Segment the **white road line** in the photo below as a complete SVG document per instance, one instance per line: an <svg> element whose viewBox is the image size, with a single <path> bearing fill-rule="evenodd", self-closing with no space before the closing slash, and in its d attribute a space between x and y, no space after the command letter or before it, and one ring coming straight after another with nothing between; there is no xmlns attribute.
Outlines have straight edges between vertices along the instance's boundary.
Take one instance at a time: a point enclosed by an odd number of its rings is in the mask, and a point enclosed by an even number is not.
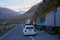
<svg viewBox="0 0 60 40"><path fill-rule="evenodd" d="M31 36L29 37L33 40L36 40Z"/></svg>
<svg viewBox="0 0 60 40"><path fill-rule="evenodd" d="M11 29L11 30L1 37L0 38L1 39L5 37L7 35L13 30L14 30L15 27Z"/></svg>

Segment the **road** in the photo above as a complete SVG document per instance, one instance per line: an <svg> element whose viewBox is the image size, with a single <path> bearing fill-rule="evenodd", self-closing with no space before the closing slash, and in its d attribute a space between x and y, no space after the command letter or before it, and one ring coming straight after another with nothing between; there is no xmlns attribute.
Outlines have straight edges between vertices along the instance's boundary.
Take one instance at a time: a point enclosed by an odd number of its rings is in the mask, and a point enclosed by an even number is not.
<svg viewBox="0 0 60 40"><path fill-rule="evenodd" d="M16 27L12 29L4 35L5 36L0 37L0 40L60 40L56 37L58 36L47 34L46 32L42 31L37 31L37 32L36 36L24 36L22 31L24 27L24 25L22 24L18 24L14 26Z"/></svg>

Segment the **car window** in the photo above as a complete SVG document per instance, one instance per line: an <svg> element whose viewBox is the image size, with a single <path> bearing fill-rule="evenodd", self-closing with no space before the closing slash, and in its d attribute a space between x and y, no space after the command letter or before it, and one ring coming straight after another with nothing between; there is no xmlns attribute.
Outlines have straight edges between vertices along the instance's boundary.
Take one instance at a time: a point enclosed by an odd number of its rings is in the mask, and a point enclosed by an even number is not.
<svg viewBox="0 0 60 40"><path fill-rule="evenodd" d="M34 29L34 27L26 27L26 29Z"/></svg>

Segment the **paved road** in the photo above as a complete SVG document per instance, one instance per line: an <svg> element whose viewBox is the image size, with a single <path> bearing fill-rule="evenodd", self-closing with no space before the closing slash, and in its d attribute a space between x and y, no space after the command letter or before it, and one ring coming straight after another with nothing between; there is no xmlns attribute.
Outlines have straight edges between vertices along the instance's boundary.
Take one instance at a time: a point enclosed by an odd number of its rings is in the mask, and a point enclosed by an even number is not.
<svg viewBox="0 0 60 40"><path fill-rule="evenodd" d="M50 35L44 32L38 31L37 30L37 35L35 36L24 36L22 31L24 27L24 25L22 24L18 24L14 27L16 28L14 28L4 36L1 38L0 39L1 40L59 40L56 36Z"/></svg>

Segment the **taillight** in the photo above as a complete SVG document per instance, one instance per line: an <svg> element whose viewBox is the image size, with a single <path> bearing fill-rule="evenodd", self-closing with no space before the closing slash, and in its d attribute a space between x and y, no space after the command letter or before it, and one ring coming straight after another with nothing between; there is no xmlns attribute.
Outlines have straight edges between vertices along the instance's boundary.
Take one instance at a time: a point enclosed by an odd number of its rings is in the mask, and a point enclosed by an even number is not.
<svg viewBox="0 0 60 40"><path fill-rule="evenodd" d="M34 31L36 31L35 29Z"/></svg>

